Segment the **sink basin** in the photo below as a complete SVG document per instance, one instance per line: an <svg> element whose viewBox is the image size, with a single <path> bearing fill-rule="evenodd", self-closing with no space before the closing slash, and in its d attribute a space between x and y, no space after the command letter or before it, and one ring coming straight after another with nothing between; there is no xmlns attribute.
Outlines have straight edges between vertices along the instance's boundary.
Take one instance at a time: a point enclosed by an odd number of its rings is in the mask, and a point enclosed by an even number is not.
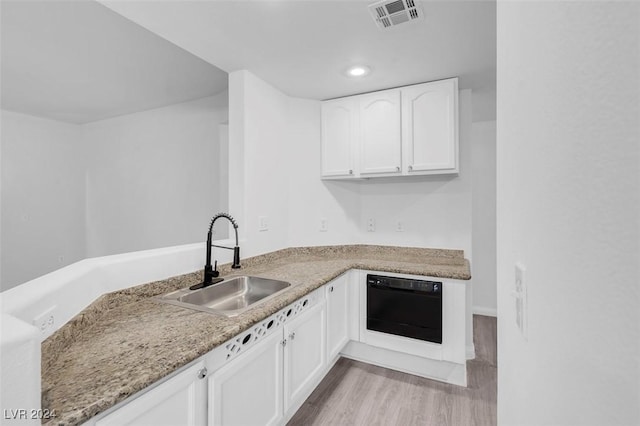
<svg viewBox="0 0 640 426"><path fill-rule="evenodd" d="M183 289L157 297L159 301L200 311L220 313L229 316L238 315L250 308L271 298L272 298L292 285L288 282L252 276L233 276L225 279L221 282L207 287L195 290Z"/></svg>

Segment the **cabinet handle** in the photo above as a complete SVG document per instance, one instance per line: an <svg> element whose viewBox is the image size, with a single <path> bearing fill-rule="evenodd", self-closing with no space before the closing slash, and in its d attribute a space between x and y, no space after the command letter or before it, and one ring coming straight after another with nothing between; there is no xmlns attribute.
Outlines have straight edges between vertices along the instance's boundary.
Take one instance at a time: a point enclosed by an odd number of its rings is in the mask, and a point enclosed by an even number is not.
<svg viewBox="0 0 640 426"><path fill-rule="evenodd" d="M202 369L198 371L198 378L200 379L204 379L207 375L208 372L206 368L202 368Z"/></svg>
<svg viewBox="0 0 640 426"><path fill-rule="evenodd" d="M294 340L295 336L295 332L292 332L289 336L290 340Z"/></svg>
<svg viewBox="0 0 640 426"><path fill-rule="evenodd" d="M284 339L281 343L281 344L283 347L286 346L287 342L287 339Z"/></svg>
<svg viewBox="0 0 640 426"><path fill-rule="evenodd" d="M413 169L412 165L409 165L408 168L409 171L412 171Z"/></svg>
<svg viewBox="0 0 640 426"><path fill-rule="evenodd" d="M333 292L334 290L333 286L332 285L329 289L330 292Z"/></svg>
<svg viewBox="0 0 640 426"><path fill-rule="evenodd" d="M353 171L351 168L349 171L349 175L353 175Z"/></svg>
<svg viewBox="0 0 640 426"><path fill-rule="evenodd" d="M400 169L400 166L396 166L396 171L400 171L401 167Z"/></svg>

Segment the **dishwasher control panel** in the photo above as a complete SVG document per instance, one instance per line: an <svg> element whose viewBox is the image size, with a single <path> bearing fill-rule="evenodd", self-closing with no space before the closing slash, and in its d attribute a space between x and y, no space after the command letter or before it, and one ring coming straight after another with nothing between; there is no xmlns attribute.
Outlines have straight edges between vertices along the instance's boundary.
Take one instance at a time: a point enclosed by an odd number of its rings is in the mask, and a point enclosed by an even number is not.
<svg viewBox="0 0 640 426"><path fill-rule="evenodd" d="M367 284L378 287L384 288L404 290L435 294L441 294L442 290L442 282L423 280L416 280L412 279L383 276L368 274L367 277Z"/></svg>

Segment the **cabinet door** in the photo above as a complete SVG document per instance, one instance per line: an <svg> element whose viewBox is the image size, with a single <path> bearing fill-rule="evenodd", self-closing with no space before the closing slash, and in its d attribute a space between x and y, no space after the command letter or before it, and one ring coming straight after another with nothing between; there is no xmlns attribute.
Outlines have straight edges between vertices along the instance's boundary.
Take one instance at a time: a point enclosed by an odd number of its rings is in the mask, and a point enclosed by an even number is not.
<svg viewBox="0 0 640 426"><path fill-rule="evenodd" d="M200 373L204 367L204 363L200 362L153 388L112 413L96 421L96 426L150 425L148 426L163 425L171 426L178 425L206 425L206 381L200 377Z"/></svg>
<svg viewBox="0 0 640 426"><path fill-rule="evenodd" d="M322 177L355 177L354 159L357 130L357 104L353 98L347 98L323 102L321 107L322 121Z"/></svg>
<svg viewBox="0 0 640 426"><path fill-rule="evenodd" d="M267 425L276 424L282 417L282 344L283 336L282 331L278 331L261 342L213 374L209 379L209 425Z"/></svg>
<svg viewBox="0 0 640 426"><path fill-rule="evenodd" d="M457 78L440 81L413 86L401 89L402 99L403 140L405 155L405 173L410 174L458 173L458 99Z"/></svg>
<svg viewBox="0 0 640 426"><path fill-rule="evenodd" d="M284 326L286 342L284 353L284 376L285 414L299 407L321 379L326 364L325 351L325 311L324 302L315 306L301 316Z"/></svg>
<svg viewBox="0 0 640 426"><path fill-rule="evenodd" d="M327 361L330 362L336 357L347 342L349 338L348 308L349 292L348 279L347 275L342 275L326 285L325 289L326 293L327 327Z"/></svg>
<svg viewBox="0 0 640 426"><path fill-rule="evenodd" d="M400 91L396 89L359 96L360 129L361 161L360 174L401 174L401 121L400 116L401 110Z"/></svg>

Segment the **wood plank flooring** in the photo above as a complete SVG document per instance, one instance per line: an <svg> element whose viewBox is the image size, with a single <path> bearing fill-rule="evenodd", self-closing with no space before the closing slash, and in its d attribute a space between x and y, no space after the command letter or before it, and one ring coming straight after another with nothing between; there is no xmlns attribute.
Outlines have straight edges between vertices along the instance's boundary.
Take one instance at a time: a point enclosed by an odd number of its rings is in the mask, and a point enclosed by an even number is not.
<svg viewBox="0 0 640 426"><path fill-rule="evenodd" d="M475 315L474 320L474 339L476 358L467 362L468 388L447 384L343 358L339 360L290 421L287 425L384 425L489 426L496 425L497 361L496 343L497 339L496 318Z"/></svg>

